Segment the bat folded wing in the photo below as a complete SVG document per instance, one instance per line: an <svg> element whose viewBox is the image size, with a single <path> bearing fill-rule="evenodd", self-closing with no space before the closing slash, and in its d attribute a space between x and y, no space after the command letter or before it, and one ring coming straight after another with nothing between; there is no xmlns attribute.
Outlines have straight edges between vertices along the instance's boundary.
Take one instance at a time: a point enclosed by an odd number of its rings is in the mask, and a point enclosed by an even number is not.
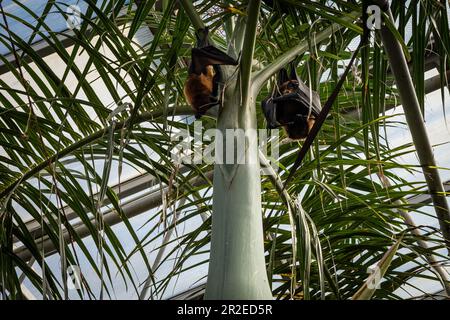
<svg viewBox="0 0 450 320"><path fill-rule="evenodd" d="M270 97L268 97L261 102L262 109L267 122L267 128L270 129L274 129L279 127L280 126L276 119L276 113L274 101L275 100Z"/></svg>
<svg viewBox="0 0 450 320"><path fill-rule="evenodd" d="M317 117L320 112L321 108L320 101L318 97L314 97L314 90L313 93L313 99L311 99L309 95L304 92L300 90L295 92L288 94L283 95L275 98L273 98L273 103L288 102L286 101L298 103L299 105L309 109L308 105L311 105L311 114Z"/></svg>
<svg viewBox="0 0 450 320"><path fill-rule="evenodd" d="M322 108L321 106L320 97L316 91L312 90L307 86L300 80L299 81L299 87L302 97L308 106L311 103L312 114L315 116L318 116ZM310 93L312 93L312 97L311 98Z"/></svg>
<svg viewBox="0 0 450 320"><path fill-rule="evenodd" d="M194 71L197 74L201 73L205 66L212 65L238 65L237 61L219 49L215 47L210 45L202 48L192 48L191 55L192 55L193 65L195 66Z"/></svg>

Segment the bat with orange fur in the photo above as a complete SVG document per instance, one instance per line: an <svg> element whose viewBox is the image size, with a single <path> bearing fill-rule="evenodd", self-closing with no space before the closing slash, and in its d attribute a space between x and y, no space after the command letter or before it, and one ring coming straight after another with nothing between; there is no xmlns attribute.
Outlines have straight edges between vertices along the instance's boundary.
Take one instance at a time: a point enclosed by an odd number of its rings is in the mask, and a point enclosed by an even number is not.
<svg viewBox="0 0 450 320"><path fill-rule="evenodd" d="M222 74L220 65L238 65L237 61L217 48L209 44L208 37L208 28L198 30L196 34L197 38L197 42L196 47L191 49L191 61L188 72L188 77L185 83L184 90L185 97L195 112L195 116L197 119L204 115L208 109L219 104L220 102L219 85L222 81Z"/></svg>

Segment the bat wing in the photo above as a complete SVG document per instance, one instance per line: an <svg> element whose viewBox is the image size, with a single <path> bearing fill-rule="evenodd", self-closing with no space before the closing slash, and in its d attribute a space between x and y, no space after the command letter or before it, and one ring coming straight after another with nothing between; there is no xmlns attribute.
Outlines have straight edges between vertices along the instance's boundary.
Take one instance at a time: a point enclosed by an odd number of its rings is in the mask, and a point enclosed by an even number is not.
<svg viewBox="0 0 450 320"><path fill-rule="evenodd" d="M190 72L197 74L204 72L205 67L209 65L237 65L237 61L222 51L213 46L208 46L201 48L192 48L191 54L192 56L191 68Z"/></svg>
<svg viewBox="0 0 450 320"><path fill-rule="evenodd" d="M289 77L286 69L285 68L281 68L278 74L278 86L280 86L284 83L289 80Z"/></svg>
<svg viewBox="0 0 450 320"><path fill-rule="evenodd" d="M279 125L276 119L276 110L274 102L272 97L267 97L269 98L264 99L261 104L263 112L267 122L267 128L269 129L273 129L279 127Z"/></svg>
<svg viewBox="0 0 450 320"><path fill-rule="evenodd" d="M308 105L311 106L311 114L316 117L318 116L321 110L321 106L320 99L317 93L308 87L299 79L299 88L295 92L277 97L273 99L274 103L286 101L294 101L305 107L309 109ZM309 94L312 93L312 96Z"/></svg>
<svg viewBox="0 0 450 320"><path fill-rule="evenodd" d="M297 80L299 89L298 92L298 100L296 100L306 106L311 105L311 113L316 117L318 116L321 110L321 105L320 98L316 91L310 89L299 77L297 73L295 60L290 63L290 71L289 80Z"/></svg>
<svg viewBox="0 0 450 320"><path fill-rule="evenodd" d="M300 82L301 81L297 73L295 60L290 62L290 72L288 81L289 80L295 80Z"/></svg>
<svg viewBox="0 0 450 320"><path fill-rule="evenodd" d="M306 106L311 105L311 114L317 117L322 109L321 106L320 98L317 92L313 90L309 90L311 89L303 83L304 82L299 79L298 79L300 98L301 100Z"/></svg>

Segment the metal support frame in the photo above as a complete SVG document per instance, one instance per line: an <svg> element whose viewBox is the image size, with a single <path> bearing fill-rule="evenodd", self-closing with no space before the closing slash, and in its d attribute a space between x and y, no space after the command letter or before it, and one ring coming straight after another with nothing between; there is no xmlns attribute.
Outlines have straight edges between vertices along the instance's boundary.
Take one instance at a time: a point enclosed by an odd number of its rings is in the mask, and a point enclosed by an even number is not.
<svg viewBox="0 0 450 320"><path fill-rule="evenodd" d="M122 204L122 211L129 219L156 207L162 205L162 199L161 194L168 190L168 187L164 187L162 190L158 187L146 193L137 199ZM51 239L46 235L41 235L36 241L38 247L43 248L44 256L48 256L57 252L57 249ZM109 208L107 211L103 213L104 220L103 224L112 226L123 221L122 219L116 211ZM72 226L74 230L80 238L83 238L90 235L90 230L83 222L79 222ZM14 252L20 259L27 261L32 258L32 254L24 245L15 249ZM193 186L197 187L205 183L205 177L195 177L188 182ZM147 184L149 180L143 179L142 183L133 187L137 189L143 188ZM67 230L63 230L63 237L68 243L71 239ZM206 179L212 180L213 174L212 170L205 174ZM91 220L92 224L96 225L95 216Z"/></svg>

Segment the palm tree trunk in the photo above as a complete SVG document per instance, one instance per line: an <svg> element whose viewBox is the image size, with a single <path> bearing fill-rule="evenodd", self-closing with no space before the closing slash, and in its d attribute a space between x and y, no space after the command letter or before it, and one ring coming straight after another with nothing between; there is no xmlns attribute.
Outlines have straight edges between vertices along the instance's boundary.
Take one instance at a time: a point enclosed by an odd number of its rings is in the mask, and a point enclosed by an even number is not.
<svg viewBox="0 0 450 320"><path fill-rule="evenodd" d="M205 299L273 299L268 280L264 254L261 197L261 182L258 150L255 97L250 88L251 70L256 34L256 25L260 8L260 0L251 0L248 5L246 27L238 81L234 81L226 88L223 104L223 111L218 118L217 127L223 135L223 151L229 143L234 145L235 155L231 164L216 164L214 172L214 187L211 248L208 278L205 295ZM235 136L227 135L228 129L245 132L245 149L240 145L238 140ZM242 159L237 150L242 149ZM216 151L222 147L216 144ZM226 148L229 156L230 148ZM249 131L256 133L248 135Z"/></svg>

